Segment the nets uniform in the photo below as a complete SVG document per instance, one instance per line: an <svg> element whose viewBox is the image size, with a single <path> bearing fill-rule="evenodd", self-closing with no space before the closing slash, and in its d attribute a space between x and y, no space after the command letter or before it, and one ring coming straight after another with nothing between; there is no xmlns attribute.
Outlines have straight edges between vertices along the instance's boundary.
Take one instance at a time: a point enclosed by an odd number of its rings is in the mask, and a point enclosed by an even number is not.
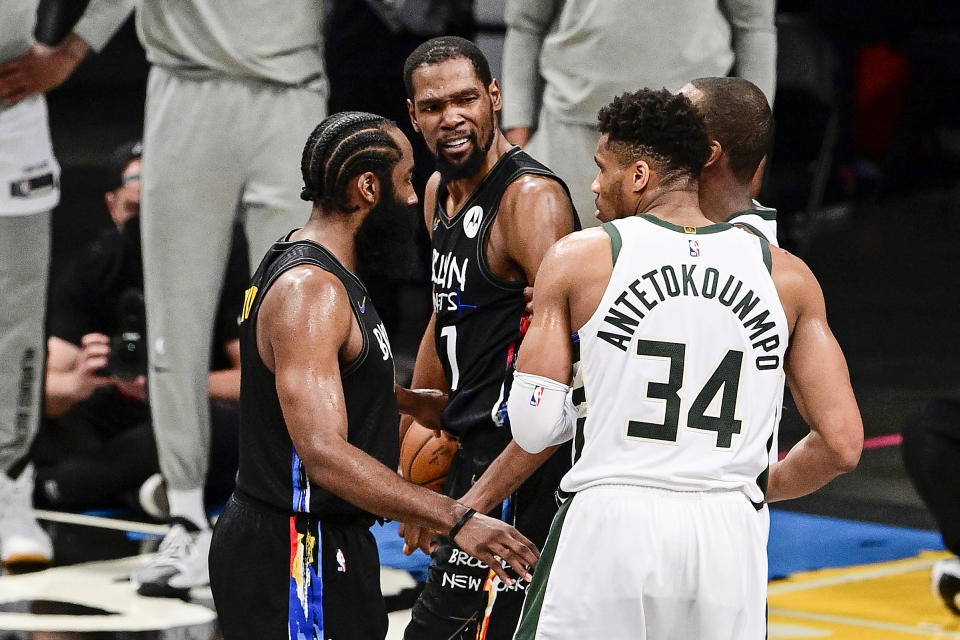
<svg viewBox="0 0 960 640"><path fill-rule="evenodd" d="M516 355L528 323L523 292L526 282L508 282L494 275L486 261L484 244L498 211L506 188L523 175L545 176L561 182L551 171L516 147L501 157L460 210L449 218L444 207L447 196L446 183L439 184L432 234L432 261L433 303L436 316L436 347L449 382L449 400L443 415L444 429L461 437L461 445L448 474L445 494L457 498L463 495L511 440L506 409ZM412 610L412 620L405 633L406 639L509 638L516 624L527 584L520 579L510 588L491 582L492 571L443 537L434 555L426 588ZM569 451L560 451L544 464L522 487L491 515L505 519L538 546L543 542L556 508L554 494L560 478L569 466Z"/></svg>
<svg viewBox="0 0 960 640"><path fill-rule="evenodd" d="M770 247L763 239L722 224L686 229L643 215L603 225L611 237L615 268L598 308L580 330L579 413L574 439L574 464L560 486L572 494L557 515L530 589L516 638L643 638L756 639L765 637L767 511L762 508L770 449L779 421L784 379L783 360L788 341L787 321L770 273Z"/></svg>
<svg viewBox="0 0 960 640"><path fill-rule="evenodd" d="M277 393L275 377L262 362L257 349L256 332L259 307L268 289L283 272L300 265L313 265L331 273L344 284L363 335L363 350L354 361L340 369L348 420L348 441L392 469L397 467L399 454L393 360L385 330L363 284L321 245L308 241L280 242L271 247L253 278L246 295L241 326L242 389L241 398L241 451L237 487L215 529L210 557L211 584L224 634L226 638L306 638L324 640L382 639L387 631L387 615L379 584L379 560L374 539L369 531L375 517L311 482L288 434Z"/></svg>

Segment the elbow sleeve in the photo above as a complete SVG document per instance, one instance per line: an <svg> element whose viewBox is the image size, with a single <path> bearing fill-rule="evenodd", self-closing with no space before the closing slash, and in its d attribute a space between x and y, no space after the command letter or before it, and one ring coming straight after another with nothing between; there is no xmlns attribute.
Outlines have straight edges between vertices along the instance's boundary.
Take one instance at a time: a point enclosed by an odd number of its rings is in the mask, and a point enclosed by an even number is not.
<svg viewBox="0 0 960 640"><path fill-rule="evenodd" d="M508 412L513 438L521 448L530 453L538 453L547 447L562 443L572 438L574 425L570 387L546 377L517 372L514 377L508 404Z"/></svg>

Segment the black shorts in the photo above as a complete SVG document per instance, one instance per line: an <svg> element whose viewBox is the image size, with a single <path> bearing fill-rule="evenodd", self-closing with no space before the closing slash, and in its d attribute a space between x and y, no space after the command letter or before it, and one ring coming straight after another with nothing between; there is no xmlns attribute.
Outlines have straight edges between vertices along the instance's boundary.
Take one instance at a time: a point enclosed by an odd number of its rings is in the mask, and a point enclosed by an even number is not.
<svg viewBox="0 0 960 640"><path fill-rule="evenodd" d="M387 631L387 613L380 587L380 569L377 548L366 519L315 518L307 514L286 514L234 494L228 502L215 527L210 552L210 582L224 640L285 640L289 638L325 640L383 640Z"/></svg>
<svg viewBox="0 0 960 640"><path fill-rule="evenodd" d="M437 548L433 554L427 582L412 611L411 621L404 633L404 640L511 640L516 628L528 584L523 579L516 579L512 588L500 583L493 587L493 574L488 567L460 549L448 537L439 537ZM571 453L569 442L561 448L516 491L506 506L506 520L541 549L558 506L555 494L561 478L570 467ZM464 439L451 467L445 492L452 497L460 498L505 447L502 437L481 437ZM490 513L492 517L500 518L504 515L502 507Z"/></svg>

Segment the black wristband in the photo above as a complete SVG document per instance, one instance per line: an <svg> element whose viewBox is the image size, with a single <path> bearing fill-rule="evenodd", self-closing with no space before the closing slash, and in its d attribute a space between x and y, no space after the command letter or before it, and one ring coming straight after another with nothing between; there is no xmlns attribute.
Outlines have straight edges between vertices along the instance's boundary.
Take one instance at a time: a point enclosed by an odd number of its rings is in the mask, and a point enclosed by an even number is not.
<svg viewBox="0 0 960 640"><path fill-rule="evenodd" d="M452 541L471 517L472 518L476 513L475 509L470 508L458 521L451 529L448 534L449 537Z"/></svg>

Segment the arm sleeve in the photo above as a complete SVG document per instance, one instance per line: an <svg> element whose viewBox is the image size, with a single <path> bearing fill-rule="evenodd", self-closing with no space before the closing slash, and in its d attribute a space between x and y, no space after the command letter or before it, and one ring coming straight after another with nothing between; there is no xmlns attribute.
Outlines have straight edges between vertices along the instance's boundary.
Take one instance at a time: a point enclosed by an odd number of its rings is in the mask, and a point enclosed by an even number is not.
<svg viewBox="0 0 960 640"><path fill-rule="evenodd" d="M100 52L118 29L122 26L133 10L135 0L90 0L85 12L74 27L73 32L80 37L96 52Z"/></svg>
<svg viewBox="0 0 960 640"><path fill-rule="evenodd" d="M517 372L515 374L508 403L508 412L513 438L522 449L535 455L548 447L565 442L573 437L574 427L573 410L569 386L545 377Z"/></svg>
<svg viewBox="0 0 960 640"><path fill-rule="evenodd" d="M774 22L776 3L771 0L722 0L722 7L731 26L734 52L736 75L755 83L763 92L773 106L776 84L776 68L777 46L776 28Z"/></svg>
<svg viewBox="0 0 960 640"><path fill-rule="evenodd" d="M544 39L557 11L558 0L507 0L505 10L506 33L503 54L503 127L536 126L542 86L539 70L539 58Z"/></svg>

